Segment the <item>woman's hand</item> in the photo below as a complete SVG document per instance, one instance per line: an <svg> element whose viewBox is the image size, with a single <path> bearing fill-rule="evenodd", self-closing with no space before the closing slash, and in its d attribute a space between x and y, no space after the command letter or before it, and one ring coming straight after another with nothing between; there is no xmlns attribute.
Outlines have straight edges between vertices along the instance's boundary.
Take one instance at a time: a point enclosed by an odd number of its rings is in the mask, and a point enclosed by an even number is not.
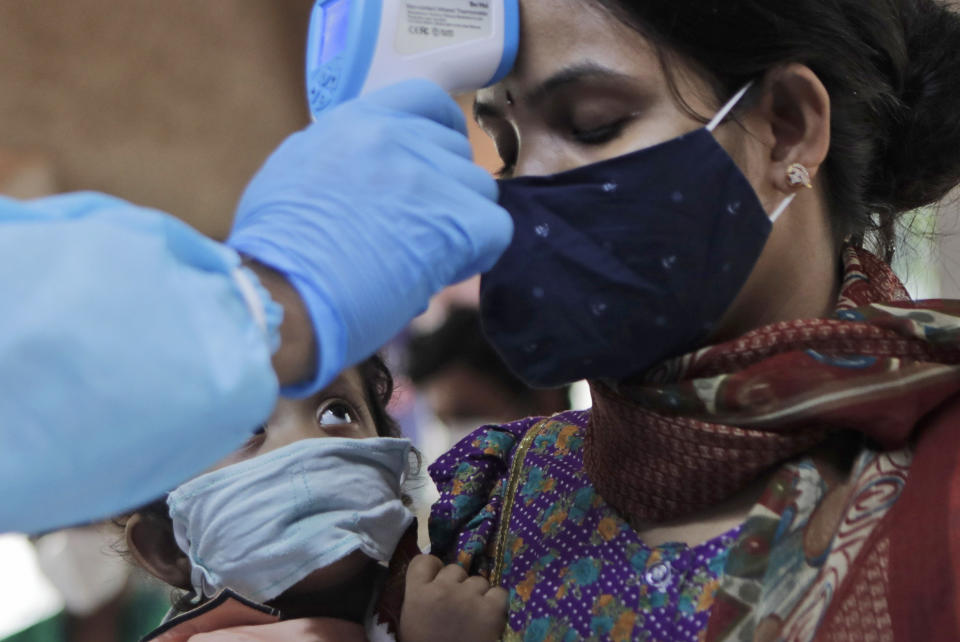
<svg viewBox="0 0 960 642"><path fill-rule="evenodd" d="M440 559L427 555L420 555L413 559L407 570L405 598L402 610L399 630L401 642L452 641L461 642L490 642L500 639L506 626L508 593L505 589L491 586L487 580L478 576L469 577L462 567L455 565L444 566Z"/></svg>

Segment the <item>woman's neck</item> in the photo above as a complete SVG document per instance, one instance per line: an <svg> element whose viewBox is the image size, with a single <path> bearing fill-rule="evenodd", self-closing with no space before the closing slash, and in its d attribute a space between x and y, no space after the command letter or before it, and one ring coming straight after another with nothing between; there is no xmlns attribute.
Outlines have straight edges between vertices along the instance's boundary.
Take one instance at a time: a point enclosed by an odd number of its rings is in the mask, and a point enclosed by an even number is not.
<svg viewBox="0 0 960 642"><path fill-rule="evenodd" d="M721 343L738 337L757 328L785 321L828 317L834 312L842 281L843 267L841 257L827 213L827 206L823 198L814 192L804 192L778 222L747 281L720 321L709 343Z"/></svg>

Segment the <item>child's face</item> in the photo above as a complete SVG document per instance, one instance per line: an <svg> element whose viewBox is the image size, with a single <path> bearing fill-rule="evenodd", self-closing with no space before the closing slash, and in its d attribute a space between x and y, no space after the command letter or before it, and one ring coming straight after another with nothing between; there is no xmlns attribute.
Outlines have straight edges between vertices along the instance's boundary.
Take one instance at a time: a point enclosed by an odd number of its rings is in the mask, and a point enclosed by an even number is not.
<svg viewBox="0 0 960 642"><path fill-rule="evenodd" d="M354 368L343 373L329 386L310 398L295 400L281 399L264 428L250 438L246 444L210 469L214 470L268 453L300 440L333 437L360 439L377 437L378 433L365 392L359 369ZM128 549L140 565L167 583L184 588L190 587L190 563L168 535L152 529L135 515L127 524L126 536ZM319 569L283 594L288 597L341 585L375 562L358 551L326 568Z"/></svg>
<svg viewBox="0 0 960 642"><path fill-rule="evenodd" d="M263 430L251 437L244 446L219 464L217 468L265 454L300 440L329 437L362 439L377 437L378 433L366 399L362 379L357 368L344 372L330 385L312 397L297 400L281 399ZM340 584L359 573L361 569L374 562L358 551L326 568L317 570L286 592L286 596L326 589Z"/></svg>
<svg viewBox="0 0 960 642"><path fill-rule="evenodd" d="M217 464L213 470L267 453L300 440L327 437L353 438L358 439L377 437L378 433L365 396L363 383L358 370L354 368L343 373L330 385L312 397L298 400L281 399L264 428L250 438L244 446Z"/></svg>

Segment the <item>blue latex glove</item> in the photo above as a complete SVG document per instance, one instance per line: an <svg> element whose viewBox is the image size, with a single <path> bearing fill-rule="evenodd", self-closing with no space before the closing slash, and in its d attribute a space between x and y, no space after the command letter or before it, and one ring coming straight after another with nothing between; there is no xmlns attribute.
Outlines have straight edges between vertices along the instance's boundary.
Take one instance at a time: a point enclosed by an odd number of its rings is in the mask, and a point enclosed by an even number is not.
<svg viewBox="0 0 960 642"><path fill-rule="evenodd" d="M0 451L0 530L34 532L109 517L157 498L238 448L271 412L279 390L270 357L282 313L248 270L240 267L238 253L207 238L171 216L98 194L72 194L26 203L0 198Z"/></svg>
<svg viewBox="0 0 960 642"><path fill-rule="evenodd" d="M293 396L305 396L325 386L343 369L370 355L425 309L431 296L444 287L491 268L512 238L511 217L496 204L498 188L489 174L473 163L464 117L458 106L439 86L421 79L396 85L326 111L314 125L288 139L268 160L241 199L229 245L286 275L302 297L312 317L318 345L319 362L313 380L283 393Z"/></svg>

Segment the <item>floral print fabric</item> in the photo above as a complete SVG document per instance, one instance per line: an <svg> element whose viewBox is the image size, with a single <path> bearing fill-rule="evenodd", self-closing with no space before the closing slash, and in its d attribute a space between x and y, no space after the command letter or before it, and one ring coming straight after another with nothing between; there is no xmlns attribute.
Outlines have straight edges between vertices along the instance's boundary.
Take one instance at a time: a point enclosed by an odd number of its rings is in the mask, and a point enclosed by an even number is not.
<svg viewBox="0 0 960 642"><path fill-rule="evenodd" d="M471 571L490 577L495 574L500 518L512 455L527 431L538 430L525 454L513 498L510 523L502 543L502 585L510 589L510 615L506 640L555 641L588 639L697 641L704 631L728 552L739 534L739 528L694 548L674 543L655 548L646 547L630 526L597 495L582 468L582 451L587 414L572 411L541 424L534 419L498 427L485 427L467 438L430 469L443 494L430 521L434 552L456 561Z"/></svg>
<svg viewBox="0 0 960 642"><path fill-rule="evenodd" d="M882 552L887 545L873 536L905 486L912 456L910 450L883 453L861 449L847 482L829 487L814 460L806 457L783 465L741 527L693 548L678 543L648 548L629 525L596 492L581 468L587 413L571 412L543 421L531 420L477 430L430 468L442 494L429 522L435 553L496 581L510 590L508 628L503 640L564 642L583 639L703 642L764 639L813 640L830 606L829 596L838 592L862 550ZM513 464L517 465L516 485L508 489ZM882 617L871 623L882 627Z"/></svg>

